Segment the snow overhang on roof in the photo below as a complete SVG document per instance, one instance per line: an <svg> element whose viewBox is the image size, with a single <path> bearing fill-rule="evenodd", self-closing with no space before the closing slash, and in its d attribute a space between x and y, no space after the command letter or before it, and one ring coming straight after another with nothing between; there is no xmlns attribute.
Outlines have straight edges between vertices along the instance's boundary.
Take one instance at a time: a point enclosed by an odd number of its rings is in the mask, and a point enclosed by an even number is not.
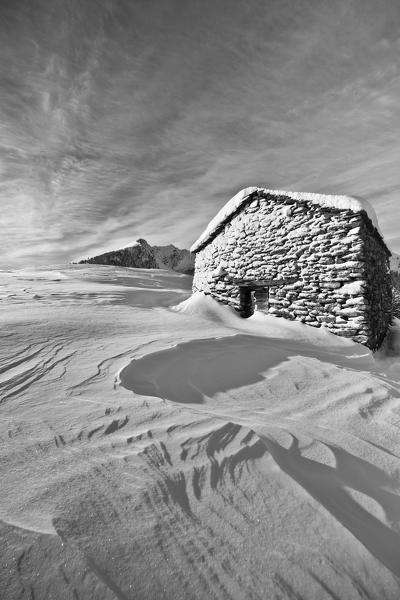
<svg viewBox="0 0 400 600"><path fill-rule="evenodd" d="M190 252L196 252L208 243L231 217L253 196L273 196L280 197L284 196L296 200L317 204L326 208L332 208L340 210L350 210L356 213L358 212L365 211L382 239L383 237L379 229L376 213L370 204L365 200L357 199L349 196L335 195L328 195L313 193L307 193L276 190L272 190L260 187L249 187L242 190L229 200L211 221L205 230L190 248Z"/></svg>

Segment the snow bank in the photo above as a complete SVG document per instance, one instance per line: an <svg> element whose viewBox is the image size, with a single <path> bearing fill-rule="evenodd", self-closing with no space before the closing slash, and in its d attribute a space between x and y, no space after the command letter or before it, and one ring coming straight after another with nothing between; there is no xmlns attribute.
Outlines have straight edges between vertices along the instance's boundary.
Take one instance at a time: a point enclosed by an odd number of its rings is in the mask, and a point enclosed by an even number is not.
<svg viewBox="0 0 400 600"><path fill-rule="evenodd" d="M223 305L211 297L200 292L195 292L191 297L174 307L174 311L189 315L217 321L234 330L262 337L281 339L288 339L311 344L315 346L319 346L336 348L341 347L359 347L353 341L333 335L323 327L318 329L296 321L291 321L256 311L253 316L244 320L233 308Z"/></svg>
<svg viewBox="0 0 400 600"><path fill-rule="evenodd" d="M234 214L246 201L251 194L255 192L259 192L273 196L285 196L300 201L305 201L322 206L326 208L333 208L343 210L350 210L356 212L366 211L374 226L379 230L376 214L374 210L368 201L342 195L328 195L313 193L294 192L290 191L276 190L253 186L242 190L229 200L211 221L205 230L190 248L190 252L195 252L213 236L220 226Z"/></svg>
<svg viewBox="0 0 400 600"><path fill-rule="evenodd" d="M236 319L236 312L232 308L225 306L218 302L210 296L206 295L201 292L196 292L186 300L173 307L172 310L189 315L195 315L197 316L225 321L230 318Z"/></svg>

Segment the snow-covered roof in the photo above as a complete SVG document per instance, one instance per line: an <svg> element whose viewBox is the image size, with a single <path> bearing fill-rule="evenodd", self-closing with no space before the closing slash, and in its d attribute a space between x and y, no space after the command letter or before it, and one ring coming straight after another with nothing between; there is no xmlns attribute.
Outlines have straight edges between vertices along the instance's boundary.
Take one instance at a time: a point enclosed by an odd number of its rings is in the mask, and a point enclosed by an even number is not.
<svg viewBox="0 0 400 600"><path fill-rule="evenodd" d="M356 213L357 212L365 211L368 215L375 227L379 230L376 214L374 210L368 201L354 198L355 197L340 195L327 195L315 193L307 193L277 190L273 190L261 187L249 187L242 190L229 200L211 221L207 227L190 249L191 252L196 252L214 237L214 236L223 225L227 221L245 204L249 197L256 192L264 196L285 196L295 200L310 202L328 208L335 208L341 210L350 210Z"/></svg>

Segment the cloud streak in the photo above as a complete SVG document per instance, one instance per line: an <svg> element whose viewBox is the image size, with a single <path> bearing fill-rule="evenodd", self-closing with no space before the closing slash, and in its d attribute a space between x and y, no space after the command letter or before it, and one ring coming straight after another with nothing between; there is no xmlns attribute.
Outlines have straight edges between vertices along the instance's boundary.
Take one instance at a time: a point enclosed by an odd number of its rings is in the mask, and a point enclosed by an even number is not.
<svg viewBox="0 0 400 600"><path fill-rule="evenodd" d="M2 0L0 11L2 52L0 114L0 192L1 216L0 267L65 261L116 247L136 237L146 237L153 243L174 243L188 247L225 201L242 187L254 185L309 191L351 194L368 198L377 211L381 227L393 249L400 251L398 145L400 74L398 63L400 8L396 0L354 0L250 1L242 3L202 1L73 0L69 2L37 0L18 3Z"/></svg>

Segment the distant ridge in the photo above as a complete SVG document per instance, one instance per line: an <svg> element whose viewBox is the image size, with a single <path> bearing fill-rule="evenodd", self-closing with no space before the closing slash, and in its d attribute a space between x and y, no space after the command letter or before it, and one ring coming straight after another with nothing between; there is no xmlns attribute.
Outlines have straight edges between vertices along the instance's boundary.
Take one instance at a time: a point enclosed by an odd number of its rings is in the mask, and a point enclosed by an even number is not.
<svg viewBox="0 0 400 600"><path fill-rule="evenodd" d="M151 246L145 239L139 239L127 247L107 252L97 256L79 261L79 264L94 264L118 266L137 268L169 269L186 274L193 274L194 270L194 257L187 249L180 249L171 244L166 246Z"/></svg>

